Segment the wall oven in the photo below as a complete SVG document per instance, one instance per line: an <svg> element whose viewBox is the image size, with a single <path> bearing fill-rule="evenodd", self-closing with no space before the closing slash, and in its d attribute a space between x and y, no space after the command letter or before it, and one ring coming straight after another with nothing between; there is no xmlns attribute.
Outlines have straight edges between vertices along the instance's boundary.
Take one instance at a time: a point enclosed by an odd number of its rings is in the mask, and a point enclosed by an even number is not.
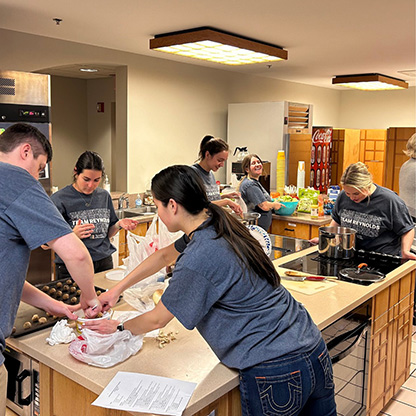
<svg viewBox="0 0 416 416"><path fill-rule="evenodd" d="M4 352L5 362L5 366L8 372L7 399L6 405L16 413L21 416L40 416L40 401L39 378L39 363L20 352L19 352L7 346Z"/></svg>
<svg viewBox="0 0 416 416"><path fill-rule="evenodd" d="M335 389L335 399L337 406L337 415L342 416L351 416L364 415L366 411L367 385L370 338L370 301L352 311L329 326L322 331L323 337L327 345L333 366Z"/></svg>

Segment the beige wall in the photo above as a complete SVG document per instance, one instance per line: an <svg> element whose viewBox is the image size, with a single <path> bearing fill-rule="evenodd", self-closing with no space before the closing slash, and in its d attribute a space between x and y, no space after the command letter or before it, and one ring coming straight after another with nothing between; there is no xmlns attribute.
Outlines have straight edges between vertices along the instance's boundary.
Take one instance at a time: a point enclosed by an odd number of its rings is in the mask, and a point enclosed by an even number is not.
<svg viewBox="0 0 416 416"><path fill-rule="evenodd" d="M105 171L111 181L112 175L111 138L111 123L112 117L111 113L112 109L111 103L115 102L115 78L110 78L87 80L87 103L88 125L88 135L87 150L91 150L99 153L103 160L105 165ZM97 112L97 102L104 102L104 112Z"/></svg>
<svg viewBox="0 0 416 416"><path fill-rule="evenodd" d="M44 68L77 63L95 63L120 65L116 81L117 119L116 124L117 138L116 155L117 171L111 175L116 178L117 191L124 185L129 192L143 191L149 187L151 177L162 168L173 163L193 163L197 156L200 139L207 133L226 138L227 114L228 103L234 102L289 101L312 103L314 107L313 124L318 125L330 125L335 127L364 128L385 128L387 124L397 126L414 124L414 88L404 92L381 92L375 97L329 89L241 74L227 70L218 70L126 53L113 50L8 31L0 30L0 38L8 40L0 43L1 69L28 71L38 71ZM224 168L217 179L223 180L225 175ZM372 100L372 105L367 105L367 100Z"/></svg>
<svg viewBox="0 0 416 416"><path fill-rule="evenodd" d="M61 188L71 183L73 171L77 158L85 149L85 145L88 139L87 108L87 81L78 79L59 77L51 77L51 97L52 109L51 113L53 154L52 165L52 185Z"/></svg>
<svg viewBox="0 0 416 416"><path fill-rule="evenodd" d="M361 91L343 91L341 94L341 101L339 127L344 128L373 129L386 129L390 127L412 127L416 126L416 90L414 86L406 90L369 92Z"/></svg>

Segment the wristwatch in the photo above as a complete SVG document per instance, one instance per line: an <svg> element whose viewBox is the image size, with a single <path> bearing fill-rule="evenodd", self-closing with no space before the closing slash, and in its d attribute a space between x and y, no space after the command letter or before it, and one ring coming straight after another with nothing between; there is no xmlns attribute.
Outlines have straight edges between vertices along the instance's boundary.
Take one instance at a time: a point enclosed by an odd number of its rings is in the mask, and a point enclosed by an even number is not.
<svg viewBox="0 0 416 416"><path fill-rule="evenodd" d="M121 324L117 325L117 330L120 331L124 331L124 323L119 323Z"/></svg>

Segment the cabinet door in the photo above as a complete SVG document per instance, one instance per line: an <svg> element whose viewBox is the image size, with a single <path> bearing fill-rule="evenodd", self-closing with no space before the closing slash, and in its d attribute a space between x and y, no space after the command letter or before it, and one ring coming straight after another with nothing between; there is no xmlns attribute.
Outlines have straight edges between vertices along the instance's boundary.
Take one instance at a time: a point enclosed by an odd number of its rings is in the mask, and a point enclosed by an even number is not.
<svg viewBox="0 0 416 416"><path fill-rule="evenodd" d="M65 416L72 415L105 416L119 416L126 415L126 412L117 410L103 408L90 405L98 396L70 379L40 363L40 395L41 415Z"/></svg>
<svg viewBox="0 0 416 416"><path fill-rule="evenodd" d="M370 130L361 130L360 153L360 160L366 164L373 177L374 182L382 186L384 185L385 152L386 148L387 131L379 129L372 129Z"/></svg>

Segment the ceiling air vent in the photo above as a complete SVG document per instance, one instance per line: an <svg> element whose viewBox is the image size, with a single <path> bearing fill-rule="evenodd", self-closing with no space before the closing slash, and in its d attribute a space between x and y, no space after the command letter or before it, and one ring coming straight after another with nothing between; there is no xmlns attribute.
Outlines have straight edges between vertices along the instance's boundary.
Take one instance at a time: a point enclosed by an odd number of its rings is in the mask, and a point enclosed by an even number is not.
<svg viewBox="0 0 416 416"><path fill-rule="evenodd" d="M15 79L5 78L1 78L0 76L0 95L3 95L14 96L16 92L15 85Z"/></svg>

